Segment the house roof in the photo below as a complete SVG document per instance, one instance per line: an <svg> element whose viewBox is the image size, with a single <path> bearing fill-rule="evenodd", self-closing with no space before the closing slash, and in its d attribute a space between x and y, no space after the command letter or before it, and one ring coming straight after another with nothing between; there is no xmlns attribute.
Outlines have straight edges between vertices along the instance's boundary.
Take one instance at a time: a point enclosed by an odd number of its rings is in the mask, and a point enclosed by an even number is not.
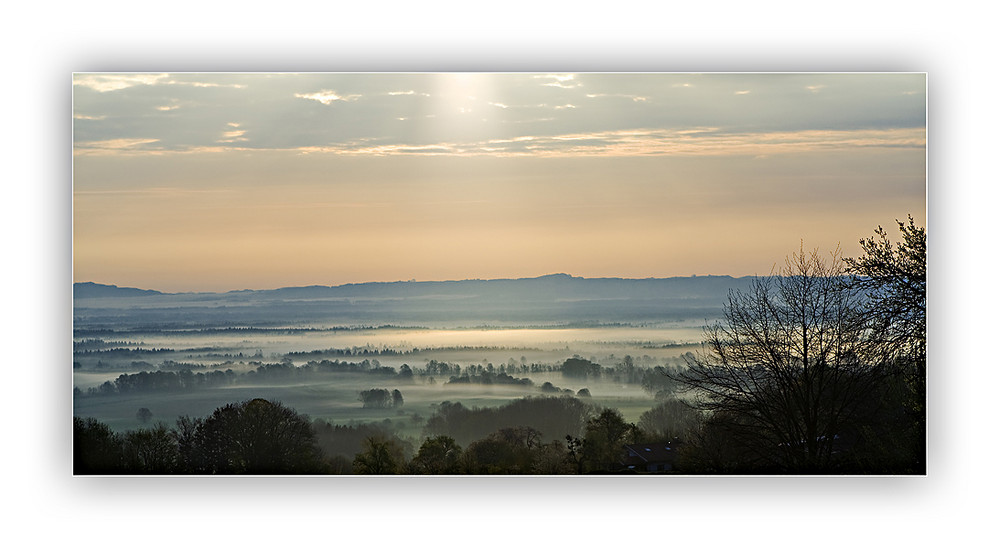
<svg viewBox="0 0 1000 549"><path fill-rule="evenodd" d="M626 456L623 462L627 465L632 464L670 462L674 460L674 449L671 443L657 442L659 443L637 444L631 444L625 445Z"/></svg>

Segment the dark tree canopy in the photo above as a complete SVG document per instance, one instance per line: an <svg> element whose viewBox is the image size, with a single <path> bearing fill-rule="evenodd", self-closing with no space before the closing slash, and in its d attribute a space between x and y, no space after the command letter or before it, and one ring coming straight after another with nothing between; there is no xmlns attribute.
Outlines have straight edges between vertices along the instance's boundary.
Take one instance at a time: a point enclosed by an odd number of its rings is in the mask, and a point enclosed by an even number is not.
<svg viewBox="0 0 1000 549"><path fill-rule="evenodd" d="M641 415L638 424L639 429L647 436L648 441L688 440L697 429L701 422L700 412L690 405L673 397L662 401L652 408Z"/></svg>
<svg viewBox="0 0 1000 549"><path fill-rule="evenodd" d="M428 419L424 433L431 436L446 435L453 438L461 445L467 445L506 427L519 426L531 427L542 433L542 440L563 439L567 434L579 437L592 410L591 406L576 398L567 395L556 397L525 397L496 408L468 408L460 403L447 401L440 404L434 414Z"/></svg>
<svg viewBox="0 0 1000 549"><path fill-rule="evenodd" d="M867 438L870 442L861 463L868 472L896 472L902 468L918 472L925 470L926 436L926 231L909 216L908 223L896 221L902 238L895 246L881 226L876 229L875 236L860 241L864 255L847 261L853 286L865 292L869 298L864 311L872 323L872 334L878 337L893 368L893 383L887 396L888 406L901 408L902 412L882 418L868 429Z"/></svg>
<svg viewBox="0 0 1000 549"><path fill-rule="evenodd" d="M74 474L115 474L123 471L123 460L120 437L113 432L109 427L93 418L85 418L73 417L73 436Z"/></svg>
<svg viewBox="0 0 1000 549"><path fill-rule="evenodd" d="M401 473L406 462L405 448L396 438L373 436L365 439L362 452L355 456L353 463L353 473L367 475L387 475Z"/></svg>
<svg viewBox="0 0 1000 549"><path fill-rule="evenodd" d="M153 416L152 412L146 407L140 407L136 413L136 417L139 421L143 423L147 423Z"/></svg>
<svg viewBox="0 0 1000 549"><path fill-rule="evenodd" d="M588 360L578 357L574 357L566 360L562 365L561 370L564 377L577 378L585 378L593 376L599 376L601 371L601 366Z"/></svg>
<svg viewBox="0 0 1000 549"><path fill-rule="evenodd" d="M462 454L462 449L453 438L443 435L427 438L423 443L411 463L411 468L415 474L459 474L459 460Z"/></svg>
<svg viewBox="0 0 1000 549"><path fill-rule="evenodd" d="M403 405L403 398L401 393L397 390L390 391L383 388L372 388L374 389L364 390L359 393L359 399L363 404L363 408L391 408Z"/></svg>
<svg viewBox="0 0 1000 549"><path fill-rule="evenodd" d="M196 428L195 440L200 451L202 464L208 473L236 474L264 474L313 473L319 466L319 451L316 445L315 436L307 419L279 403L257 398L219 408Z"/></svg>
<svg viewBox="0 0 1000 549"><path fill-rule="evenodd" d="M177 472L181 462L176 441L167 426L161 423L150 429L140 429L122 434L123 465L128 472L134 474L171 474Z"/></svg>
<svg viewBox="0 0 1000 549"><path fill-rule="evenodd" d="M619 468L624 445L635 442L639 432L636 425L625 421L620 411L610 408L604 408L598 416L588 419L583 444L583 455L591 470L606 471L612 471Z"/></svg>
<svg viewBox="0 0 1000 549"><path fill-rule="evenodd" d="M527 426L505 427L482 439L471 442L462 455L462 467L465 472L471 474L530 474L534 469L537 450L541 447L540 440L541 433L537 430Z"/></svg>

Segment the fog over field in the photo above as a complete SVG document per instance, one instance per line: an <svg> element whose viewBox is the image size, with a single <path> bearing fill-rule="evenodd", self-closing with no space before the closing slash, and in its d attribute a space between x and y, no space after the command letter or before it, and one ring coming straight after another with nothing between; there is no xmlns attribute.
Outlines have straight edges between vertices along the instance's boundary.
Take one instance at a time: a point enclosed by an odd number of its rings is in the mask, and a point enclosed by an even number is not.
<svg viewBox="0 0 1000 549"><path fill-rule="evenodd" d="M683 354L698 351L706 321L717 316L727 292L746 283L729 277L698 277L642 280L592 279L558 275L532 279L427 283L382 283L204 294L169 294L96 284L76 284L74 302L74 416L97 418L118 431L142 426L136 410L149 408L153 420L171 424L181 415L200 417L227 403L254 398L274 399L313 418L344 425L376 422L404 436L418 438L427 419L442 402L459 402L468 408L495 407L525 397L578 395L586 388L588 404L618 408L630 422L656 404L654 385L643 386L641 372L660 367L683 367ZM123 388L131 379L152 374L182 378L197 389ZM382 409L363 406L359 392L376 388L401 391L403 406ZM574 377L559 370L573 356L602 366L605 374ZM472 382L449 381L471 374Z"/></svg>

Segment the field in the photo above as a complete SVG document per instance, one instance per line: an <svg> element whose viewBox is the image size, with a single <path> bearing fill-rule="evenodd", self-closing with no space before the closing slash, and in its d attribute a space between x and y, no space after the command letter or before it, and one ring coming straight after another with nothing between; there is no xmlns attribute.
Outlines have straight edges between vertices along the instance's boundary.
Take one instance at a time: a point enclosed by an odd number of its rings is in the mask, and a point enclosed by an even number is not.
<svg viewBox="0 0 1000 549"><path fill-rule="evenodd" d="M178 416L204 417L223 404L259 397L277 400L312 418L345 425L388 421L399 435L418 438L425 421L442 401L460 402L467 407L495 407L525 396L541 396L544 383L575 395L585 387L590 393L589 403L619 409L628 421L634 421L656 403L652 393L636 383L616 382L607 376L585 379L566 377L557 369L567 359L577 355L610 369L625 363L627 357L638 369L682 364L682 353L697 351L700 327L673 325L630 327L443 329L437 328L384 328L354 329L311 327L277 328L242 334L218 329L182 330L138 330L95 338L92 333L77 337L73 383L80 390L74 400L74 416L95 417L118 431L142 426L135 413L140 408L149 408L155 420L172 425ZM531 385L448 383L448 377L415 375L411 380L347 373L316 374L307 379L273 380L246 380L246 374L265 364L285 363L298 368L323 359L376 365L398 371L405 364L418 374L433 360L462 367L507 372L517 379L530 378ZM105 382L112 382L122 374L186 368L199 372L231 369L240 381L223 386L191 390L102 395L93 393ZM363 407L359 391L374 388L398 389L404 397L404 406L386 409Z"/></svg>

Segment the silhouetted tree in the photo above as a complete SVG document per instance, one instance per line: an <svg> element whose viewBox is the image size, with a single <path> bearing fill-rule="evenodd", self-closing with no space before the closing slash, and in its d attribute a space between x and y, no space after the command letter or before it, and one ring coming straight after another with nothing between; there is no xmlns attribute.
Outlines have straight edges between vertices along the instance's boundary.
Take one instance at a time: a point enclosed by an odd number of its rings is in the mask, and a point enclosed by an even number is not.
<svg viewBox="0 0 1000 549"><path fill-rule="evenodd" d="M573 357L566 360L560 368L564 377L579 378L583 378L599 376L601 367L600 365L579 357Z"/></svg>
<svg viewBox="0 0 1000 549"><path fill-rule="evenodd" d="M140 429L123 433L123 457L125 470L130 474L173 474L177 472L181 461L177 442L165 425L161 423L150 429Z"/></svg>
<svg viewBox="0 0 1000 549"><path fill-rule="evenodd" d="M728 412L715 412L690 433L684 444L678 447L678 457L676 469L687 474L745 474L775 472L780 471L763 469L757 454L750 446L734 443L730 433L744 431L745 425L733 425L741 420Z"/></svg>
<svg viewBox="0 0 1000 549"><path fill-rule="evenodd" d="M550 475L558 475L573 474L577 472L576 463L571 460L567 454L566 449L566 445L559 441L552 441L549 443L540 445L533 449L533 460L531 468L531 474Z"/></svg>
<svg viewBox="0 0 1000 549"><path fill-rule="evenodd" d="M397 376L400 381L407 382L412 382L413 378L413 372L411 368L408 364L403 364L400 368Z"/></svg>
<svg viewBox="0 0 1000 549"><path fill-rule="evenodd" d="M149 422L153 415L149 409L145 407L140 407L136 413L136 417L140 422L145 423Z"/></svg>
<svg viewBox="0 0 1000 549"><path fill-rule="evenodd" d="M836 251L828 265L815 251L808 255L801 251L789 258L779 276L756 278L747 292L732 291L724 308L724 320L706 330L708 351L690 361L689 368L676 375L697 398L700 407L727 419L717 425L726 431L731 445L741 446L761 468L792 472L819 472L831 470L839 443L864 422L864 407L882 391L885 372L881 346L868 337L871 326L862 312L863 296L844 281L843 264Z"/></svg>
<svg viewBox="0 0 1000 549"><path fill-rule="evenodd" d="M400 473L406 461L405 450L402 444L396 439L377 436L365 438L363 451L354 458L353 465L353 473L365 475L388 475Z"/></svg>
<svg viewBox="0 0 1000 549"><path fill-rule="evenodd" d="M415 474L430 474L434 475L445 474L457 474L459 470L458 465L462 452L462 448L458 446L453 438L443 435L425 439L411 463L411 468Z"/></svg>
<svg viewBox="0 0 1000 549"><path fill-rule="evenodd" d="M590 470L605 471L614 471L619 467L623 452L623 445L634 442L639 431L635 425L625 421L620 411L610 408L605 408L598 416L588 420L583 443L583 450L584 458Z"/></svg>
<svg viewBox="0 0 1000 549"><path fill-rule="evenodd" d="M472 474L531 474L535 458L535 451L539 446L540 432L530 427L519 426L503 428L482 439L472 442L465 450L462 457L462 466L465 473Z"/></svg>
<svg viewBox="0 0 1000 549"><path fill-rule="evenodd" d="M669 398L677 391L681 388L674 375L678 370L675 368L666 368L662 366L657 366L649 370L642 370L640 385L649 393L655 395L657 399Z"/></svg>
<svg viewBox="0 0 1000 549"><path fill-rule="evenodd" d="M701 421L700 412L687 403L673 398L662 401L641 415L637 425L644 434L648 435L649 441L688 440L693 432L698 428Z"/></svg>
<svg viewBox="0 0 1000 549"><path fill-rule="evenodd" d="M884 229L880 225L875 231L877 239L873 237L860 240L864 255L844 260L853 276L852 285L866 291L869 299L865 309L877 322L875 329L878 335L902 357L912 361L924 361L926 353L926 230L922 227L917 227L911 215L907 224L896 220L903 240L893 245Z"/></svg>
<svg viewBox="0 0 1000 549"><path fill-rule="evenodd" d="M574 467L577 474L582 474L584 470L585 457L584 452L584 444L582 439L570 435L566 435L566 458Z"/></svg>
<svg viewBox="0 0 1000 549"><path fill-rule="evenodd" d="M382 388L376 389L372 389L359 392L359 399L363 404L363 408L389 408L393 406L393 395L389 390Z"/></svg>
<svg viewBox="0 0 1000 549"><path fill-rule="evenodd" d="M907 224L896 220L903 240L894 245L881 225L875 230L876 237L860 240L864 256L845 260L852 275L851 284L866 293L868 298L864 311L872 324L871 332L886 348L885 352L892 367L889 390L883 397L881 410L873 409L870 413L875 421L861 433L861 443L855 454L857 467L869 473L905 472L920 473L925 472L926 438L926 231L909 216Z"/></svg>
<svg viewBox="0 0 1000 549"><path fill-rule="evenodd" d="M123 471L121 440L106 424L100 422L93 418L85 418L73 417L73 468L74 474L82 475L97 474L117 474Z"/></svg>
<svg viewBox="0 0 1000 549"><path fill-rule="evenodd" d="M200 418L192 418L186 415L178 418L175 425L171 432L177 444L178 454L178 466L181 471L188 473L202 473L209 472L208 458L201 442L202 430L204 419Z"/></svg>
<svg viewBox="0 0 1000 549"><path fill-rule="evenodd" d="M195 439L200 449L208 473L235 474L260 474L315 473L320 467L319 452L308 420L291 409L278 403L258 398L218 408L198 428Z"/></svg>

